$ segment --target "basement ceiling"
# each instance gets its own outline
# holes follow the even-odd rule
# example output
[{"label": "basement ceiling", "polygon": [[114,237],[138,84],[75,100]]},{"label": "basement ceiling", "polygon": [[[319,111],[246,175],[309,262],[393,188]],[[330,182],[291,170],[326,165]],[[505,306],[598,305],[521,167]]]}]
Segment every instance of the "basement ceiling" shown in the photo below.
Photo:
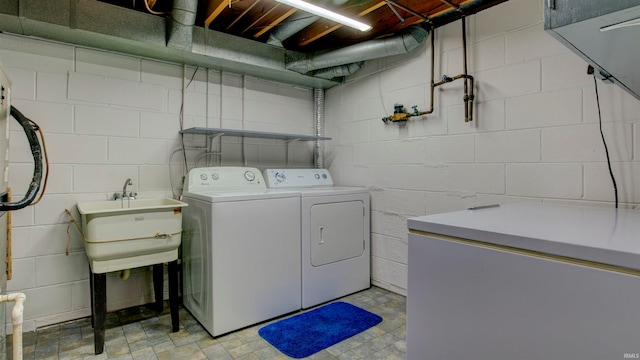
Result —
[{"label": "basement ceiling", "polygon": [[273,0],[0,0],[0,32],[55,41],[176,63],[248,75],[289,84],[326,89],[341,83],[345,77],[358,71],[367,60],[408,53],[420,48],[432,30],[508,0],[306,0],[366,23],[373,28],[365,32],[355,30],[280,3]]},{"label": "basement ceiling", "polygon": [[[323,19],[273,0],[199,0],[195,25],[224,33],[307,53],[340,48],[368,40],[387,37],[413,25],[420,24],[428,29],[438,27],[459,19],[463,14],[470,15],[503,2],[507,0],[308,0],[308,2],[327,8],[370,25],[374,29],[364,32],[359,31],[326,19]],[[154,13],[158,16],[170,17],[174,0],[100,0],[104,2],[142,12]],[[288,35],[279,35],[284,27],[288,28]]]}]

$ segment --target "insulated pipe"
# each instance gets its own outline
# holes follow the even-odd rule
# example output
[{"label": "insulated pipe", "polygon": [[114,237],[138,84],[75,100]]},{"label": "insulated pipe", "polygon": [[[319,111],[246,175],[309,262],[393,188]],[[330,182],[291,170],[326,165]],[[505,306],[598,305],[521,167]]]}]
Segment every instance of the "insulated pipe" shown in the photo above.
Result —
[{"label": "insulated pipe", "polygon": [[33,176],[25,195],[23,199],[14,203],[0,203],[0,211],[10,211],[22,209],[32,203],[39,191],[43,173],[42,160],[42,150],[36,133],[29,119],[25,116],[15,107],[11,106],[10,110],[10,114],[22,127],[25,133],[31,148],[31,152],[34,162]]},{"label": "insulated pipe", "polygon": [[0,295],[0,302],[14,301],[14,305],[12,311],[13,340],[13,360],[22,360],[23,356],[22,343],[22,329],[24,305],[23,304],[26,299],[26,295],[23,293],[13,293],[5,295]]},{"label": "insulated pipe", "polygon": [[196,0],[174,0],[171,15],[168,22],[167,33],[167,46],[179,49],[191,51],[193,43],[193,25],[195,24],[198,1]]},{"label": "insulated pipe", "polygon": [[428,34],[427,30],[419,26],[412,26],[402,35],[384,39],[372,40],[357,44],[333,51],[317,55],[313,55],[308,59],[299,60],[286,64],[286,69],[305,74],[313,70],[322,69],[388,56],[408,53],[416,49],[424,40]]},{"label": "insulated pipe", "polygon": [[[314,88],[313,96],[314,104],[314,122],[315,136],[322,136],[324,132],[325,123],[324,118],[324,89]],[[323,142],[317,139],[314,144],[314,167],[319,169],[324,168],[324,151]]]},{"label": "insulated pipe", "polygon": [[267,44],[268,44],[280,47],[284,47],[282,43],[284,41],[319,19],[318,16],[311,15],[305,12],[299,11],[287,19],[287,23],[279,26],[270,32]]}]

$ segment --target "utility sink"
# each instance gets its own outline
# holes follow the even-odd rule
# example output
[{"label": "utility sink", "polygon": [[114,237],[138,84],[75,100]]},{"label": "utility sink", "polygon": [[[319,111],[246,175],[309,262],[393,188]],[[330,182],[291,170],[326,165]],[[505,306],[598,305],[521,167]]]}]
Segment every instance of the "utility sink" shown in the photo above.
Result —
[{"label": "utility sink", "polygon": [[81,216],[82,227],[84,234],[85,249],[93,273],[102,273],[127,269],[172,261],[178,258],[178,248],[181,242],[182,222],[182,207],[189,205],[183,202],[168,198],[153,199],[118,200],[108,201],[82,202],[77,203],[77,208]]}]

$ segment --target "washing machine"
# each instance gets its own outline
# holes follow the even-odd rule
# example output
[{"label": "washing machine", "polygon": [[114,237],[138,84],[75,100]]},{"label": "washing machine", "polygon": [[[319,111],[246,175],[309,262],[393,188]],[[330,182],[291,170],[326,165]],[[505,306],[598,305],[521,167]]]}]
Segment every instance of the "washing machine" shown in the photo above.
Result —
[{"label": "washing machine", "polygon": [[203,326],[214,337],[301,309],[301,291],[300,194],[295,191],[275,191],[268,189],[259,169],[243,167],[209,167],[192,169],[188,174],[182,200],[189,204],[189,211],[183,211],[182,265],[183,269],[183,304]]},{"label": "washing machine", "polygon": [[264,172],[268,188],[284,191],[296,190],[300,192],[301,227],[302,308],[308,308],[370,287],[370,196],[368,188],[360,187],[335,186],[329,171],[325,169],[268,169]]}]

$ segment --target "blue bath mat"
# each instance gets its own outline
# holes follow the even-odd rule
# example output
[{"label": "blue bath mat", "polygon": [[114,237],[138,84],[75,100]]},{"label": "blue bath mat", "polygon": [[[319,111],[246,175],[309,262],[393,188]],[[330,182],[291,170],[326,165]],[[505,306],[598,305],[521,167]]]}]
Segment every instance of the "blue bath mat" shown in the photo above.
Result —
[{"label": "blue bath mat", "polygon": [[294,358],[303,358],[311,355],[380,323],[383,319],[377,315],[345,302],[335,302],[301,314],[267,325],[259,330],[258,334],[283,353]]}]

